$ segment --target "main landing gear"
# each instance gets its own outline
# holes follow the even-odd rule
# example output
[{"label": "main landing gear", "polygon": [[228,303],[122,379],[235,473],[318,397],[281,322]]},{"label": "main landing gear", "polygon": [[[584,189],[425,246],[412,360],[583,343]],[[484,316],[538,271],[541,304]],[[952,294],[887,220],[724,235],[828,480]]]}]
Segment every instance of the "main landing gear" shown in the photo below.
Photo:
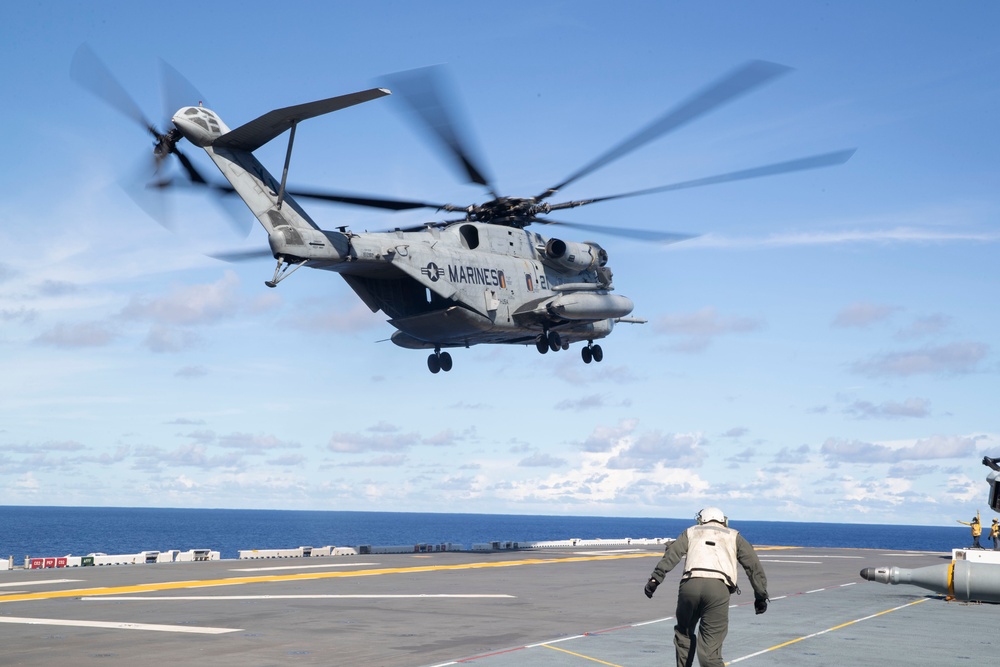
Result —
[{"label": "main landing gear", "polygon": [[427,362],[428,368],[430,372],[436,374],[441,371],[447,372],[452,369],[453,363],[451,355],[447,352],[441,352],[438,347],[434,353],[429,356]]},{"label": "main landing gear", "polygon": [[[554,352],[559,350],[568,348],[568,344],[564,344],[558,332],[554,331],[547,331],[537,336],[535,340],[536,348],[540,354],[545,354],[550,350]],[[599,362],[603,361],[603,351],[600,345],[594,345],[592,341],[588,341],[587,345],[581,351],[581,355],[584,363]]]},{"label": "main landing gear", "polygon": [[555,352],[561,349],[563,344],[559,333],[555,331],[550,331],[540,334],[536,338],[536,348],[541,354],[545,354],[550,350]]}]

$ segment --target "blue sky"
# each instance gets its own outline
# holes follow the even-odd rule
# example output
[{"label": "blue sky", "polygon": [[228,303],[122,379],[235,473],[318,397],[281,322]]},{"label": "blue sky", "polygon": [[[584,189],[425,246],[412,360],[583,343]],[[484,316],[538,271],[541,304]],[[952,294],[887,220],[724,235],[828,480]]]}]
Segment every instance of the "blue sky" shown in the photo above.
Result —
[{"label": "blue sky", "polygon": [[[290,3],[220,2],[172,10],[162,3],[95,2],[77,6],[46,2],[16,4],[4,10],[2,148],[6,203],[0,215],[0,504],[282,508],[687,517],[704,505],[721,505],[732,518],[947,525],[987,507],[983,454],[1000,455],[996,401],[998,312],[1000,47],[994,38],[1000,10],[995,3],[721,2]],[[148,137],[70,80],[70,61],[82,42],[90,43],[152,120],[162,119],[157,58],[181,71],[232,128],[274,108],[378,86],[386,73],[447,63],[457,100],[503,195],[530,195],[550,186],[692,93],[752,58],[783,63],[796,71],[572,185],[564,194],[575,199],[629,191],[844,148],[859,149],[844,166],[601,204],[562,214],[574,221],[701,234],[696,240],[665,247],[611,237],[593,237],[608,250],[618,292],[633,299],[645,325],[620,326],[604,343],[605,361],[585,367],[577,351],[541,356],[531,347],[480,347],[454,352],[455,370],[432,377],[422,353],[394,347],[384,316],[371,314],[337,275],[304,270],[270,291],[271,262],[225,264],[205,253],[265,246],[257,226],[246,240],[232,233],[226,212],[204,195],[180,193],[171,200],[175,232],[157,226],[120,188],[151,150]],[[399,114],[401,101],[388,97],[301,125],[288,179],[296,184],[461,204],[484,201],[484,192],[463,182]],[[402,213],[306,204],[320,225],[373,230],[432,219],[428,212]],[[258,152],[265,165],[280,174],[285,144],[280,139]],[[186,152],[209,174],[214,167],[190,145]]]}]

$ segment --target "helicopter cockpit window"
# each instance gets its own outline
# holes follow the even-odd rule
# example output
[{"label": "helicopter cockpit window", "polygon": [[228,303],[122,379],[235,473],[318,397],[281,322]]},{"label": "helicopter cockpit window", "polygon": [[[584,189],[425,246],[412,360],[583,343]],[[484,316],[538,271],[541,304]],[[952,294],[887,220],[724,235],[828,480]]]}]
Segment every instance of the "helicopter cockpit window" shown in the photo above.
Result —
[{"label": "helicopter cockpit window", "polygon": [[194,115],[198,114],[198,109],[194,108],[190,108],[185,111],[185,115]]},{"label": "helicopter cockpit window", "polygon": [[472,225],[463,225],[460,229],[460,233],[465,244],[468,249],[476,249],[480,243],[479,238],[479,229]]}]

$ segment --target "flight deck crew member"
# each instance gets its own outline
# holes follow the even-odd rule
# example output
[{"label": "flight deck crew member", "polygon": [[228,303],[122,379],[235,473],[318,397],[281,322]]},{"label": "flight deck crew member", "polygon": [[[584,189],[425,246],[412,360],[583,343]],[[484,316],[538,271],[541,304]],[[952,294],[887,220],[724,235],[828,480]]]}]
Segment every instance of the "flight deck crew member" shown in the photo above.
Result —
[{"label": "flight deck crew member", "polygon": [[737,583],[737,563],[743,567],[754,591],[756,615],[766,612],[768,600],[766,575],[752,545],[735,530],[728,527],[728,520],[719,508],[710,507],[702,510],[696,517],[698,524],[689,528],[668,546],[644,588],[645,595],[650,599],[667,574],[686,556],[684,572],[679,586],[674,634],[677,667],[691,667],[696,652],[701,667],[723,667],[721,648],[728,631],[730,594],[740,592]]},{"label": "flight deck crew member", "polygon": [[973,540],[972,548],[981,549],[980,541],[980,537],[982,530],[979,511],[977,509],[977,515],[972,518],[971,522],[966,522],[959,520],[957,521],[960,523],[971,527],[971,533]]},{"label": "flight deck crew member", "polygon": [[993,543],[993,551],[1000,551],[1000,522],[997,518],[993,518],[992,524],[989,536]]}]

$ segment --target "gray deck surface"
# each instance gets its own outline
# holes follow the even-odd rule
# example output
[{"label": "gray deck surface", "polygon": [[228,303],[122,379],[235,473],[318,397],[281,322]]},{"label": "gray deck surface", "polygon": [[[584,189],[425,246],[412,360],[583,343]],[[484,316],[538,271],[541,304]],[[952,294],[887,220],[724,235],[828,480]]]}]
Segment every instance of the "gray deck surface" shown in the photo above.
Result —
[{"label": "gray deck surface", "polygon": [[[564,549],[523,552],[409,554],[97,567],[0,572],[0,666],[195,664],[202,666],[341,665],[424,667],[443,665],[584,667],[598,665],[632,667],[673,665],[672,629],[678,570],[671,573],[651,601],[643,597],[642,586],[663,551],[652,546],[629,550]],[[728,664],[781,666],[897,664],[941,666],[989,660],[1000,651],[1000,605],[953,603],[920,588],[863,582],[858,571],[868,566],[920,567],[949,561],[950,554],[841,549],[757,547],[768,576],[772,602],[766,615],[754,616],[750,587],[741,573],[742,596],[733,596],[729,635],[723,651]]]}]

